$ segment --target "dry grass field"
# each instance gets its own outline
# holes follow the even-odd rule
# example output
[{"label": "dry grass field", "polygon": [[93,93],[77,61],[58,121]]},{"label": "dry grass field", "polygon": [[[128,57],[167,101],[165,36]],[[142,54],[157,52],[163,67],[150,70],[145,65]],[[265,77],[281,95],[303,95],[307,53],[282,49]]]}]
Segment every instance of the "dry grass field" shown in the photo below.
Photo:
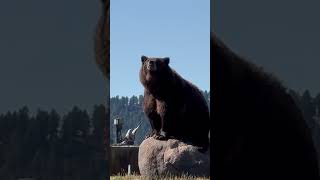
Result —
[{"label": "dry grass field", "polygon": [[157,180],[207,180],[211,179],[208,177],[206,178],[196,177],[189,176],[185,175],[187,176],[175,177],[160,177],[146,178],[141,176],[135,175],[131,175],[129,176],[111,176],[110,180],[150,180],[148,179]]}]

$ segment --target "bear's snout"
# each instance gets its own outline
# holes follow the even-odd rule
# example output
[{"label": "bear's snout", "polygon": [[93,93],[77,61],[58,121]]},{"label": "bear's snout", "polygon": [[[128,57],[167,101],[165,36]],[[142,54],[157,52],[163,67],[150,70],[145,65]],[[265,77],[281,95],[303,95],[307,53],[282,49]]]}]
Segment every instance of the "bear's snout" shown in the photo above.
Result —
[{"label": "bear's snout", "polygon": [[152,71],[156,71],[157,70],[156,63],[155,61],[148,61],[147,66],[147,70]]}]

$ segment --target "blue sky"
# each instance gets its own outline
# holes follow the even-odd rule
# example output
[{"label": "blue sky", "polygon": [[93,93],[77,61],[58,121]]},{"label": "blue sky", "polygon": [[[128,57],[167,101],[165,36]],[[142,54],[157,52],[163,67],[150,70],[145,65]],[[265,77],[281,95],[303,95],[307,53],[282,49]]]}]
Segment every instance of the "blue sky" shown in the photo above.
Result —
[{"label": "blue sky", "polygon": [[203,0],[199,1],[193,0],[163,0],[159,1],[141,0],[132,1],[130,0],[111,0],[111,12],[110,16],[111,20],[111,38],[111,57],[111,82],[110,93],[111,97],[118,95],[121,96],[129,96],[143,94],[143,88],[139,80],[139,71],[141,64],[140,57],[143,55],[157,57],[170,57],[170,66],[174,69],[186,79],[189,80],[203,90],[210,90],[210,41],[209,37],[210,33],[210,0]]}]

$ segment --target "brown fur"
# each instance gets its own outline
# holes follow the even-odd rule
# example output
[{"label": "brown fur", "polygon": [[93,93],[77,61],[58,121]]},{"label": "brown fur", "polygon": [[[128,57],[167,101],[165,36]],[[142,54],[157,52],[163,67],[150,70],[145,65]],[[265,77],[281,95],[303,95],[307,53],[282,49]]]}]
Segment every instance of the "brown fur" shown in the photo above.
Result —
[{"label": "brown fur", "polygon": [[[142,64],[140,72],[140,80],[145,89],[144,94],[144,111],[148,118],[149,118],[152,129],[151,135],[158,139],[174,138],[186,141],[206,149],[208,145],[209,121],[209,111],[205,100],[200,90],[190,82],[184,79],[169,66],[169,58],[148,58],[142,55]],[[150,69],[155,69],[155,71],[150,71]]]},{"label": "brown fur", "polygon": [[233,52],[214,36],[211,39],[211,59],[213,66],[213,83],[214,87],[213,100],[213,128],[211,136],[213,146],[211,155],[214,169],[212,179],[306,179],[311,180],[319,179],[319,174],[317,162],[317,156],[314,145],[312,141],[311,133],[304,119],[300,110],[291,97],[287,92],[286,88],[275,78],[258,67],[250,63]]}]

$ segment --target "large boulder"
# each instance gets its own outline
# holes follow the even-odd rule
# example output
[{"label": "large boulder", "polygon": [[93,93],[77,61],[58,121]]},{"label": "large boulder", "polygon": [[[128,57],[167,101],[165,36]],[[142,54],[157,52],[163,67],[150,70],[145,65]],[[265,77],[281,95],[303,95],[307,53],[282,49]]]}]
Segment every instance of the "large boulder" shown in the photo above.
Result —
[{"label": "large boulder", "polygon": [[210,150],[208,150],[204,153],[199,152],[198,148],[175,139],[170,139],[166,141],[157,140],[151,137],[146,139],[145,139],[139,147],[138,162],[140,173],[143,176],[158,176],[173,175],[177,176],[187,174],[191,176],[210,176]]}]

